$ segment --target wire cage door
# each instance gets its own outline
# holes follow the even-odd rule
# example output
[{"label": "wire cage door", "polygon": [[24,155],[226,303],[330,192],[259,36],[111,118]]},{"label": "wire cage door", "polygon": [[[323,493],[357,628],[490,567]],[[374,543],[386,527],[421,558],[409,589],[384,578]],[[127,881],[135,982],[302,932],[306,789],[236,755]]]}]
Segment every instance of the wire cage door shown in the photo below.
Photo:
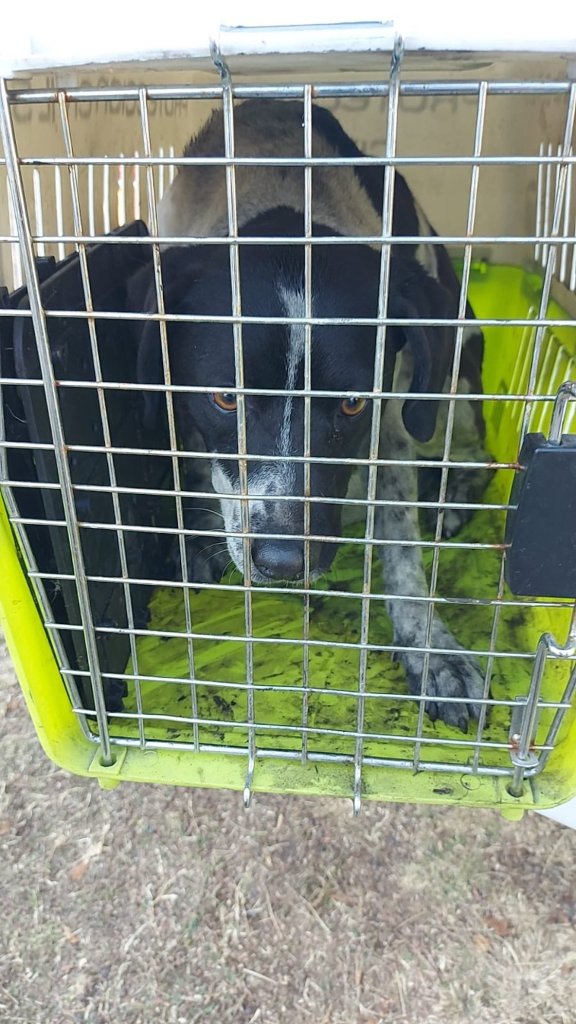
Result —
[{"label": "wire cage door", "polygon": [[[128,778],[240,787],[248,803],[253,789],[347,794],[358,811],[363,796],[525,806],[557,802],[571,796],[575,623],[574,599],[518,597],[506,588],[504,525],[521,443],[527,432],[547,429],[560,386],[576,377],[573,139],[576,87],[564,78],[410,72],[398,39],[384,73],[365,81],[356,73],[336,82],[235,83],[221,54],[212,53],[218,78],[209,84],[2,88],[2,133],[10,203],[5,243],[11,276],[2,311],[2,552],[8,566],[3,601],[9,634],[46,748],[63,764],[110,781]],[[442,406],[444,431],[437,450],[384,447],[386,418],[412,395],[385,378],[386,350],[405,321],[389,304],[398,265],[422,245],[422,233],[396,232],[397,179],[419,181],[418,200],[427,209],[427,179],[457,181],[458,214],[444,234],[441,202],[426,244],[436,253],[450,251],[460,284],[452,316],[427,316],[431,327],[451,327],[455,347],[445,392],[423,398]],[[287,537],[253,525],[272,492],[255,488],[278,465],[300,484],[273,491],[276,504],[298,508],[302,564],[292,580],[254,578],[255,544]],[[379,228],[374,234],[318,230],[317,183],[327,174],[380,174]],[[157,214],[161,199],[187,171],[220,175],[226,200],[222,228],[185,238],[162,231]],[[301,174],[301,231],[295,236],[244,231],[242,188],[253,170]],[[378,263],[377,302],[372,312],[317,313],[315,260],[348,259],[353,246],[367,248]],[[270,265],[291,244],[301,254],[298,300],[278,311],[252,311],[242,266],[265,245]],[[373,330],[372,376],[365,387],[330,387],[317,371],[322,331]],[[171,300],[172,254],[192,245],[227,273],[227,302],[184,309]],[[208,382],[181,383],[175,374],[174,337],[200,324],[208,333],[225,324],[235,374],[224,381],[215,362]],[[301,130],[297,151],[286,156],[256,137],[242,150],[241,105],[298,104]],[[371,153],[319,154],[314,149],[317,108],[378,128]],[[182,430],[184,398],[215,403],[236,423],[236,449],[226,450]],[[221,152],[195,155],[167,137],[162,105],[181,103],[181,135],[215,108],[222,123]],[[252,418],[262,401],[282,403],[281,423],[301,416],[299,448],[254,450]],[[363,453],[346,454],[340,432],[328,454],[315,451],[320,412],[330,401],[343,417],[364,416],[368,425]],[[526,117],[534,102],[550,103],[559,142],[530,138],[522,152],[510,151],[497,125]],[[255,384],[251,353],[257,329],[288,338],[285,382]],[[474,666],[482,681],[464,721],[446,709],[471,704],[463,695],[431,689],[438,658]],[[515,176],[526,182],[534,228],[516,230],[513,215],[494,231],[494,188],[513,193]],[[388,549],[399,550],[399,577],[417,548],[426,572],[426,591],[392,590],[379,564]],[[18,110],[50,110],[54,128],[51,149],[37,153],[18,123]],[[476,392],[462,389],[462,362],[470,330],[484,332],[483,386]],[[483,412],[486,447],[464,450],[459,425],[464,402]],[[360,469],[354,491],[320,493],[314,477],[329,466]],[[161,380],[143,380],[139,370],[142,330],[156,324]],[[133,147],[114,152],[107,134],[111,102],[129,111]],[[417,471],[429,483],[410,498],[383,496],[382,477]],[[391,506],[400,517],[417,508],[417,534],[383,535],[378,522]],[[390,611],[404,603],[406,620],[417,614],[424,631],[408,643],[390,626]],[[417,135],[424,103],[438,102],[443,136],[435,149],[433,108],[425,146]],[[103,155],[77,129],[76,113],[89,103]],[[347,510],[336,532],[314,532],[320,508]],[[451,486],[458,471],[482,482],[471,501]],[[153,283],[153,309],[137,305],[134,289],[146,274]],[[456,103],[463,137],[453,137],[441,101]],[[406,655],[420,658],[418,691],[406,685]],[[328,571],[320,573],[314,559],[323,544],[336,550]],[[565,410],[564,432],[575,432],[575,402]],[[150,427],[146,410],[154,401],[163,411]],[[225,466],[238,467],[235,492]]]}]

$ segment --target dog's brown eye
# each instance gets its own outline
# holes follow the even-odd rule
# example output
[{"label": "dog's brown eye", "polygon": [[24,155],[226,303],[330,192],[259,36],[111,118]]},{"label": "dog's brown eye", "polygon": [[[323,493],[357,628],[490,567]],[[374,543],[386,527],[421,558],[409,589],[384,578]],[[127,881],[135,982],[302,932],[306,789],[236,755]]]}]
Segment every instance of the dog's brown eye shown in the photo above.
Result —
[{"label": "dog's brown eye", "polygon": [[349,417],[354,417],[363,412],[367,404],[367,399],[358,397],[356,398],[347,398],[342,401],[341,408],[342,413]]},{"label": "dog's brown eye", "polygon": [[215,404],[222,410],[228,412],[234,412],[237,408],[237,398],[235,394],[231,392],[212,392],[212,398]]}]

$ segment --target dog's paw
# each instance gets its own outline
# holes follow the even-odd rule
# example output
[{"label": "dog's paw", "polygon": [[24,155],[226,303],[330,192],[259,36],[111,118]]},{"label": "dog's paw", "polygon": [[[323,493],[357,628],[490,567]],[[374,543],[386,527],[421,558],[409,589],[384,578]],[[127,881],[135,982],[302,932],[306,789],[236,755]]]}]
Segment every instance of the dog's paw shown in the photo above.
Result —
[{"label": "dog's paw", "polygon": [[[456,650],[453,654],[431,654],[429,660],[425,691],[427,698],[425,709],[432,722],[439,719],[449,725],[457,727],[463,732],[467,732],[470,719],[478,719],[481,705],[477,703],[482,697],[484,692],[484,674],[473,656]],[[424,656],[418,653],[404,652],[398,654],[398,659],[404,666],[410,691],[416,695],[421,693],[422,676]],[[440,698],[458,698],[457,702],[447,702]],[[457,646],[451,637],[451,642],[442,646]]]},{"label": "dog's paw", "polygon": [[124,699],[128,693],[128,687],[126,682],[122,680],[109,680],[104,684],[105,702],[106,708],[109,713],[122,712],[124,708]]},{"label": "dog's paw", "polygon": [[442,533],[443,538],[448,539],[454,537],[464,527],[471,517],[471,511],[466,509],[447,508],[444,514]]},{"label": "dog's paw", "polygon": [[[492,475],[483,468],[473,469],[454,469],[449,472],[446,493],[446,506],[442,506],[443,512],[442,537],[448,539],[454,537],[469,521],[475,512],[474,508],[457,507],[480,503],[484,492]],[[439,491],[440,473],[426,468],[421,480],[420,491],[420,499],[424,501],[438,501]],[[431,533],[435,533],[437,524],[438,508],[422,508],[421,513],[424,526]],[[489,457],[481,452],[477,457],[485,460]]]}]

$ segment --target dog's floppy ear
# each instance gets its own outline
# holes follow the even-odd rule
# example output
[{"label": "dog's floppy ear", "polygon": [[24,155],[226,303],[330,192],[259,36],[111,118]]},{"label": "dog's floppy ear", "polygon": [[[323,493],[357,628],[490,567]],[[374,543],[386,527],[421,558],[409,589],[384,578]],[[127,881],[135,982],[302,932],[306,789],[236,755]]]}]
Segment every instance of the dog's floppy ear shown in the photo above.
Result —
[{"label": "dog's floppy ear", "polygon": [[[393,318],[410,320],[409,324],[396,328],[402,337],[398,348],[409,345],[413,363],[412,378],[409,390],[416,395],[441,392],[452,364],[454,345],[454,329],[448,325],[429,326],[419,323],[420,318],[441,320],[453,318],[456,312],[456,299],[434,279],[415,261],[393,261],[391,272],[388,315]],[[423,443],[430,440],[434,433],[438,411],[439,401],[421,399],[406,399],[402,411],[403,422],[409,433],[418,441]]]},{"label": "dog's floppy ear", "polygon": [[[133,320],[133,330],[136,338],[137,354],[136,378],[139,384],[160,384],[164,381],[159,324],[157,320]],[[135,274],[127,283],[127,308],[130,312],[145,313],[157,313],[157,297],[153,267],[147,266]],[[148,429],[153,428],[156,424],[160,408],[160,392],[143,390],[144,414],[144,426]]]}]

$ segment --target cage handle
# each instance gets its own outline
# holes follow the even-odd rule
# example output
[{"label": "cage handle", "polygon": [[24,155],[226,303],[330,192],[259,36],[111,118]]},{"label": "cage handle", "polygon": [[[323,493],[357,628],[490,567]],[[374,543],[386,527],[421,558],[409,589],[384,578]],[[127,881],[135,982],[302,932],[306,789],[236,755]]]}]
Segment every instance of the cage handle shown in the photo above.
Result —
[{"label": "cage handle", "polygon": [[576,381],[565,381],[560,387],[556,395],[548,439],[552,444],[560,444],[562,437],[562,429],[567,405],[570,400],[576,400]]}]

